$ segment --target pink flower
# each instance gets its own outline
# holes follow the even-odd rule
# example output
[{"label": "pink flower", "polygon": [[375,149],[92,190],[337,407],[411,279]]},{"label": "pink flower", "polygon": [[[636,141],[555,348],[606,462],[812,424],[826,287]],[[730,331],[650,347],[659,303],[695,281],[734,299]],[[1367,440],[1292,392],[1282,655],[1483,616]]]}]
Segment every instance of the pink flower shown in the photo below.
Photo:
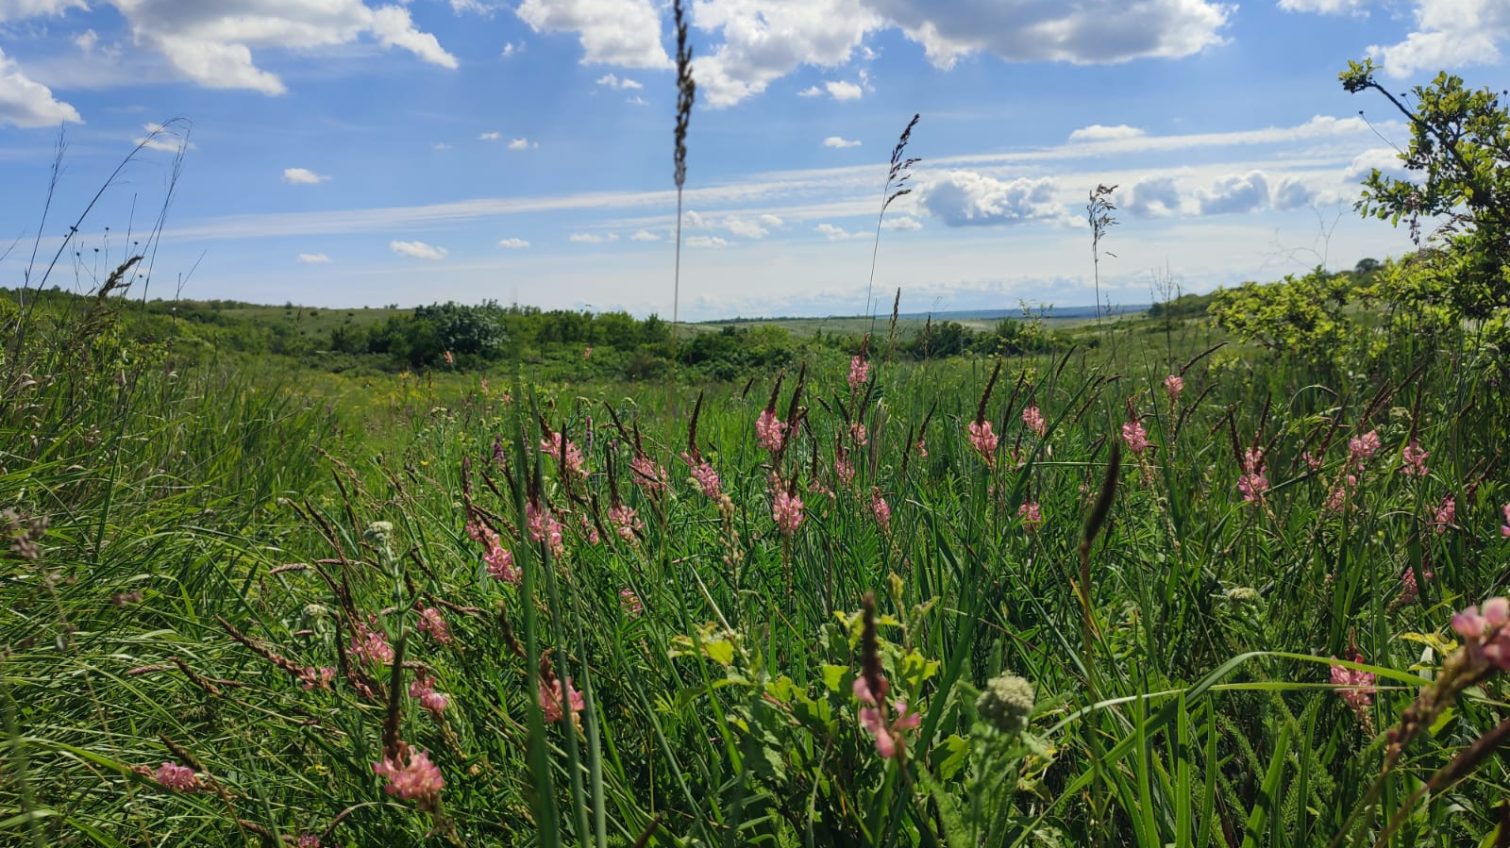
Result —
[{"label": "pink flower", "polygon": [[387,665],[394,659],[394,651],[384,632],[365,623],[357,622],[354,626],[354,631],[349,649],[356,657],[369,663]]},{"label": "pink flower", "polygon": [[1129,450],[1140,455],[1147,450],[1150,446],[1146,431],[1140,421],[1132,419],[1122,425],[1122,437]]},{"label": "pink flower", "polygon": [[778,490],[772,500],[772,510],[773,518],[779,529],[786,535],[790,536],[798,529],[804,520],[803,503],[799,497],[784,490]]},{"label": "pink flower", "polygon": [[616,534],[625,541],[633,543],[636,539],[636,533],[643,528],[643,523],[637,517],[636,511],[628,505],[621,503],[610,507],[608,514],[610,523],[614,525]]},{"label": "pink flower", "polygon": [[601,540],[599,532],[595,524],[591,521],[586,513],[579,513],[579,520],[582,527],[582,531],[585,538],[589,545],[597,546]]},{"label": "pink flower", "polygon": [[928,451],[924,437],[919,436],[915,443],[914,448],[917,454],[921,458],[928,458]]},{"label": "pink flower", "polygon": [[531,502],[526,505],[526,521],[529,538],[536,543],[546,542],[553,556],[560,558],[564,553],[564,539],[562,526],[550,510]]},{"label": "pink flower", "polygon": [[1501,528],[1502,537],[1510,537],[1510,503],[1503,505],[1502,512],[1504,516],[1505,523]]},{"label": "pink flower", "polygon": [[483,557],[487,572],[492,578],[518,586],[522,579],[522,573],[514,564],[514,558],[511,551],[502,547],[495,534],[490,541],[488,550]]},{"label": "pink flower", "polygon": [[644,607],[643,603],[634,590],[628,587],[624,587],[619,590],[619,597],[621,605],[625,613],[631,616],[640,616],[644,611]]},{"label": "pink flower", "polygon": [[994,434],[992,425],[989,420],[982,419],[970,423],[967,428],[970,442],[972,446],[988,465],[994,465],[996,451],[998,444],[998,437]]},{"label": "pink flower", "polygon": [[399,750],[395,756],[373,764],[374,773],[386,779],[385,792],[406,801],[419,801],[422,807],[433,805],[445,785],[439,768],[432,763],[426,752],[409,748],[405,743],[399,743]]},{"label": "pink flower", "polygon": [[1324,459],[1319,453],[1310,451],[1303,452],[1303,459],[1311,471],[1314,472],[1320,469],[1324,463]]},{"label": "pink flower", "polygon": [[[1397,603],[1402,605],[1414,602],[1419,597],[1419,588],[1413,568],[1407,567],[1399,577],[1400,591]],[[1434,579],[1434,572],[1423,568],[1422,575],[1426,580]]]},{"label": "pink flower", "polygon": [[423,633],[429,636],[437,643],[443,645],[450,645],[453,640],[448,624],[439,610],[434,607],[427,607],[420,610],[417,628]]},{"label": "pink flower", "polygon": [[299,671],[298,678],[302,688],[307,691],[318,688],[323,689],[328,689],[335,678],[336,670],[332,667],[306,667]]},{"label": "pink flower", "polygon": [[[1347,687],[1336,689],[1337,693],[1353,710],[1365,724],[1372,723],[1368,711],[1372,704],[1376,677],[1373,673],[1361,670],[1355,670],[1339,665],[1331,665],[1330,670],[1331,684],[1340,687]],[[1362,662],[1363,657],[1355,654],[1351,661]]]},{"label": "pink flower", "polygon": [[304,834],[299,836],[295,844],[297,848],[321,848],[321,842],[318,836],[313,834]]},{"label": "pink flower", "polygon": [[1170,402],[1173,403],[1177,401],[1184,389],[1184,381],[1182,377],[1178,375],[1172,374],[1164,378],[1163,385]]},{"label": "pink flower", "polygon": [[834,467],[836,478],[840,485],[847,487],[852,483],[856,473],[853,465],[846,454],[841,454],[836,455]]},{"label": "pink flower", "polygon": [[587,476],[583,456],[579,448],[571,441],[565,438],[563,433],[547,431],[544,438],[540,441],[539,450],[543,453],[560,461],[563,457],[563,440],[565,440],[563,470],[572,476],[580,478]]},{"label": "pink flower", "polygon": [[1269,483],[1266,477],[1260,473],[1249,473],[1241,476],[1238,482],[1238,488],[1245,502],[1256,503],[1262,500],[1269,487]]},{"label": "pink flower", "polygon": [[714,500],[719,500],[722,496],[720,479],[718,473],[706,459],[696,458],[684,452],[683,457],[691,470],[691,475],[695,483],[705,496]]},{"label": "pink flower", "polygon": [[1479,607],[1471,606],[1453,616],[1452,629],[1462,638],[1470,655],[1489,662],[1501,670],[1510,671],[1510,620],[1510,598],[1496,597],[1485,602],[1481,613]]},{"label": "pink flower", "polygon": [[878,487],[873,487],[871,491],[871,508],[874,518],[884,531],[889,532],[891,517],[891,509]]},{"label": "pink flower", "polygon": [[848,375],[848,383],[852,391],[855,391],[869,379],[870,365],[861,353],[852,358]]},{"label": "pink flower", "polygon": [[859,422],[853,422],[850,426],[850,436],[854,443],[859,447],[865,447],[868,443],[868,433],[865,425]]},{"label": "pink flower", "polygon": [[786,433],[786,424],[778,419],[774,409],[765,409],[758,418],[755,425],[757,441],[763,448],[773,453],[779,452],[784,445]]},{"label": "pink flower", "polygon": [[572,686],[569,678],[564,685],[560,679],[546,679],[542,677],[539,687],[539,699],[546,723],[558,723],[565,717],[568,707],[574,719],[585,707],[585,702],[581,693]]},{"label": "pink flower", "polygon": [[1450,529],[1455,518],[1455,499],[1450,495],[1445,497],[1433,515],[1429,520],[1429,524],[1437,534],[1444,534]]},{"label": "pink flower", "polygon": [[1426,462],[1430,454],[1419,445],[1418,441],[1412,439],[1402,452],[1402,459],[1403,463],[1400,472],[1408,476],[1426,477],[1429,473]]},{"label": "pink flower", "polygon": [[422,708],[429,712],[434,717],[439,718],[449,705],[449,697],[435,690],[433,678],[421,671],[412,682],[409,688],[409,695],[418,700]]},{"label": "pink flower", "polygon": [[666,488],[666,473],[664,467],[658,465],[646,455],[642,453],[636,453],[630,464],[635,483],[649,494],[653,494]]},{"label": "pink flower", "polygon": [[1021,519],[1024,531],[1031,534],[1035,532],[1042,524],[1041,505],[1035,501],[1027,501],[1019,506],[1018,515]]},{"label": "pink flower", "polygon": [[1027,428],[1040,437],[1045,436],[1047,429],[1047,423],[1039,408],[1036,404],[1030,404],[1022,411],[1022,419]]},{"label": "pink flower", "polygon": [[1375,429],[1361,435],[1351,438],[1348,443],[1349,455],[1349,461],[1355,467],[1360,468],[1377,453],[1381,446],[1381,439]]},{"label": "pink flower", "polygon": [[921,725],[921,715],[910,710],[905,701],[901,700],[894,701],[890,706],[897,716],[888,722],[884,702],[887,688],[883,677],[879,693],[873,692],[864,677],[860,676],[854,681],[853,692],[862,705],[858,713],[858,719],[862,728],[874,738],[877,752],[882,758],[890,759],[905,753],[907,734]]},{"label": "pink flower", "polygon": [[197,791],[202,788],[199,778],[193,769],[165,760],[154,772],[154,778],[163,787],[172,791],[185,793]]}]

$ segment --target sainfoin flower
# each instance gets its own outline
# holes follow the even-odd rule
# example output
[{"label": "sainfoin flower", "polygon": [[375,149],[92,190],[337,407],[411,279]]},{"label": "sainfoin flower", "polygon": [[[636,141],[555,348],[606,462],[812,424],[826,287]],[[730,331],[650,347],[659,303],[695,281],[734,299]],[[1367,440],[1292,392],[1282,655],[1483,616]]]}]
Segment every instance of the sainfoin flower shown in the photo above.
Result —
[{"label": "sainfoin flower", "polygon": [[564,471],[572,476],[585,477],[586,471],[583,456],[579,448],[561,432],[547,432],[539,445],[540,451],[562,462]]},{"label": "sainfoin flower", "polygon": [[1368,432],[1352,438],[1348,441],[1349,461],[1356,467],[1361,467],[1378,452],[1382,443],[1377,431],[1372,430]]},{"label": "sainfoin flower", "polygon": [[721,483],[718,473],[707,460],[684,453],[683,458],[691,470],[692,479],[704,495],[714,500],[718,500],[722,497]]},{"label": "sainfoin flower", "polygon": [[635,483],[649,494],[653,494],[666,488],[666,473],[664,467],[658,465],[645,454],[637,452],[630,464]]},{"label": "sainfoin flower", "polygon": [[433,806],[445,784],[439,769],[429,758],[426,752],[409,748],[406,743],[401,742],[395,755],[372,765],[374,773],[386,779],[385,792],[406,801],[417,801],[423,806]]},{"label": "sainfoin flower", "polygon": [[1510,503],[1506,503],[1502,508],[1502,515],[1503,513],[1505,523],[1501,528],[1501,535],[1504,537],[1510,537]]},{"label": "sainfoin flower", "polygon": [[323,689],[328,689],[335,678],[336,669],[332,667],[305,667],[299,671],[298,678],[302,688],[307,691],[318,688]]},{"label": "sainfoin flower", "polygon": [[928,452],[925,439],[920,435],[915,442],[914,449],[920,458],[928,458]]},{"label": "sainfoin flower", "polygon": [[[1414,569],[1408,566],[1402,573],[1399,580],[1400,586],[1400,594],[1396,603],[1400,606],[1414,602],[1419,597],[1419,588]],[[1424,579],[1429,580],[1434,579],[1434,573],[1423,566],[1422,575]]]},{"label": "sainfoin flower", "polygon": [[774,409],[765,409],[756,420],[755,426],[757,441],[763,448],[773,453],[779,452],[784,445],[787,424],[779,420]]},{"label": "sainfoin flower", "polygon": [[853,422],[850,426],[850,435],[853,442],[860,447],[865,447],[868,443],[868,432],[864,424],[859,422]]},{"label": "sainfoin flower", "polygon": [[314,834],[303,834],[298,837],[295,844],[297,848],[321,848],[321,842],[319,837]]},{"label": "sainfoin flower", "polygon": [[[1371,717],[1368,712],[1373,702],[1376,676],[1370,672],[1353,669],[1340,665],[1331,665],[1330,670],[1330,677],[1332,684],[1341,688],[1335,690],[1366,726],[1371,726]],[[1362,662],[1362,656],[1355,653],[1351,659],[1354,662]]]},{"label": "sainfoin flower", "polygon": [[871,494],[871,508],[874,518],[884,531],[890,531],[891,509],[878,487],[872,487]]},{"label": "sainfoin flower", "polygon": [[540,705],[547,723],[558,723],[566,716],[568,708],[574,719],[585,707],[585,702],[581,693],[572,686],[569,679],[564,682],[558,678],[547,679],[542,676],[539,686],[539,695]]},{"label": "sainfoin flower", "polygon": [[1037,501],[1027,501],[1019,506],[1018,514],[1022,521],[1024,532],[1034,533],[1042,524],[1041,506]]},{"label": "sainfoin flower", "polygon": [[418,700],[421,707],[437,718],[445,711],[449,704],[449,697],[435,690],[434,681],[427,673],[421,672],[412,681],[408,691],[410,696]]},{"label": "sainfoin flower", "polygon": [[870,365],[861,353],[852,358],[848,375],[848,383],[852,391],[856,390],[869,379]]},{"label": "sainfoin flower", "polygon": [[427,607],[420,610],[417,628],[441,645],[450,645],[453,640],[448,624],[439,610],[434,607]]},{"label": "sainfoin flower", "polygon": [[626,587],[620,589],[618,594],[621,606],[626,614],[633,616],[640,616],[644,611],[644,606],[642,601],[632,588]]},{"label": "sainfoin flower", "polygon": [[1172,403],[1177,401],[1184,389],[1184,380],[1180,375],[1172,374],[1166,377],[1163,382],[1164,388],[1169,399]]},{"label": "sainfoin flower", "polygon": [[608,512],[609,522],[613,524],[617,535],[622,539],[629,542],[635,541],[637,532],[643,528],[643,522],[637,518],[636,510],[623,503],[612,505]]},{"label": "sainfoin flower", "polygon": [[993,465],[998,444],[998,437],[994,434],[992,425],[989,420],[982,419],[970,423],[967,427],[970,442],[973,448],[978,452],[988,465]]},{"label": "sainfoin flower", "polygon": [[1400,472],[1408,476],[1426,477],[1430,472],[1425,462],[1429,456],[1429,452],[1422,448],[1417,440],[1412,439],[1402,451],[1402,465]]},{"label": "sainfoin flower", "polygon": [[1246,502],[1255,503],[1261,500],[1270,487],[1264,472],[1264,454],[1261,448],[1250,448],[1244,454],[1242,462],[1243,473],[1238,482],[1238,488]]},{"label": "sainfoin flower", "polygon": [[579,520],[582,527],[582,531],[585,538],[589,545],[598,545],[601,540],[600,534],[594,522],[590,520],[586,513],[579,513]]},{"label": "sainfoin flower", "polygon": [[1122,437],[1129,450],[1136,454],[1143,454],[1150,446],[1146,431],[1141,422],[1133,418],[1121,426]]},{"label": "sainfoin flower", "polygon": [[354,631],[349,649],[352,654],[365,661],[376,664],[390,664],[394,658],[394,651],[385,633],[362,622],[357,622],[354,626]]},{"label": "sainfoin flower", "polygon": [[1465,641],[1465,648],[1473,659],[1487,662],[1503,671],[1510,671],[1510,622],[1510,600],[1505,597],[1496,597],[1484,602],[1481,613],[1479,606],[1471,606],[1453,616],[1452,629]]},{"label": "sainfoin flower", "polygon": [[1455,518],[1455,499],[1450,495],[1445,497],[1429,521],[1430,525],[1437,534],[1446,533],[1451,527]]},{"label": "sainfoin flower", "polygon": [[526,505],[526,521],[529,538],[535,543],[546,542],[553,556],[560,557],[564,552],[564,539],[561,525],[548,507],[544,507],[532,502]]},{"label": "sainfoin flower", "polygon": [[155,771],[153,775],[157,783],[165,788],[175,792],[191,792],[199,790],[202,786],[197,775],[193,769],[165,760]]},{"label": "sainfoin flower", "polygon": [[863,675],[856,678],[853,687],[854,696],[862,703],[858,716],[861,727],[874,739],[877,752],[882,758],[890,759],[905,753],[907,734],[921,725],[921,715],[911,710],[904,700],[896,700],[889,706],[896,716],[888,721],[884,704],[887,687],[882,677],[880,692],[873,692]]},{"label": "sainfoin flower", "polygon": [[840,485],[848,487],[851,484],[856,474],[855,469],[847,455],[841,453],[836,456],[834,465],[836,478]]},{"label": "sainfoin flower", "polygon": [[495,579],[517,585],[522,581],[522,573],[514,564],[514,558],[512,552],[501,545],[495,534],[489,543],[488,549],[484,556],[484,562],[488,574]]},{"label": "sainfoin flower", "polygon": [[796,495],[783,490],[778,490],[772,500],[772,512],[774,521],[783,534],[790,536],[800,527],[804,519],[803,509],[804,505],[800,498]]},{"label": "sainfoin flower", "polygon": [[1022,412],[1022,421],[1026,427],[1040,437],[1045,436],[1047,429],[1047,423],[1039,408],[1036,404],[1030,404]]}]

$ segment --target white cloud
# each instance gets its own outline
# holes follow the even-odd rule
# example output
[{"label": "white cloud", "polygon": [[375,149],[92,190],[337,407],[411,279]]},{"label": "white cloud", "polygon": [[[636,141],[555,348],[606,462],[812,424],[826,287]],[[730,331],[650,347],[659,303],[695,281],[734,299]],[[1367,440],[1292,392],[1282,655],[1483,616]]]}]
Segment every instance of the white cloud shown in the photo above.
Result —
[{"label": "white cloud", "polygon": [[297,257],[297,261],[303,264],[329,264],[332,260],[326,253],[299,253]]},{"label": "white cloud", "polygon": [[82,119],[74,107],[55,98],[49,88],[31,79],[21,72],[20,68],[0,50],[0,126],[8,124],[24,128],[56,126],[63,123],[81,123]]},{"label": "white cloud", "polygon": [[656,242],[661,240],[661,236],[657,233],[644,229],[640,229],[630,236],[631,240],[639,242]]},{"label": "white cloud", "polygon": [[784,220],[779,216],[774,214],[766,213],[759,216],[758,221],[764,226],[770,228],[779,228],[785,225]]},{"label": "white cloud", "polygon": [[835,69],[847,63],[867,32],[880,26],[883,20],[866,6],[866,0],[706,0],[693,5],[693,24],[705,33],[721,33],[724,39],[709,54],[694,60],[694,77],[710,108],[727,107],[765,91],[770,83],[805,65]]},{"label": "white cloud", "polygon": [[642,97],[638,95],[633,95],[626,98],[626,103],[631,105],[642,106],[648,105],[648,102]]},{"label": "white cloud", "polygon": [[1269,201],[1268,182],[1264,172],[1252,171],[1246,174],[1229,176],[1216,181],[1208,188],[1196,192],[1199,211],[1204,215],[1250,212],[1263,208]]},{"label": "white cloud", "polygon": [[1006,181],[972,171],[957,170],[929,176],[919,191],[920,205],[950,227],[981,225],[1013,224],[1029,220],[1045,220],[1062,219],[1065,215],[1063,206],[1056,201],[1056,182],[1051,178],[1020,178]]},{"label": "white cloud", "polygon": [[307,185],[323,183],[330,180],[330,176],[318,174],[308,169],[294,167],[296,168],[285,168],[282,174],[283,182],[293,185]]},{"label": "white cloud", "polygon": [[846,101],[860,99],[864,92],[859,85],[846,81],[827,81],[824,88],[835,101]]},{"label": "white cloud", "polygon": [[485,141],[498,141],[502,139],[502,134],[497,131],[489,131],[479,134],[478,140]]},{"label": "white cloud", "polygon": [[807,98],[819,97],[824,94],[824,90],[815,84],[797,92],[797,96]]},{"label": "white cloud", "polygon": [[838,226],[824,222],[816,225],[814,229],[825,236],[830,241],[844,240],[857,237],[863,234],[856,233],[852,233]]},{"label": "white cloud", "polygon": [[50,15],[60,15],[72,9],[86,10],[87,6],[84,0],[0,0],[0,22],[11,20],[20,20],[31,17]]},{"label": "white cloud", "polygon": [[451,145],[449,143],[441,142],[437,142],[432,145],[432,149],[436,151],[447,151],[451,149]]},{"label": "white cloud", "polygon": [[884,218],[881,225],[882,230],[897,231],[915,231],[923,229],[922,223],[915,218],[910,216],[898,216],[900,217]]},{"label": "white cloud", "polygon": [[501,239],[496,245],[501,248],[515,250],[526,248],[530,246],[530,242],[521,238],[513,237]]},{"label": "white cloud", "polygon": [[508,150],[515,151],[526,150],[539,147],[538,142],[533,142],[526,138],[521,138],[511,139],[507,146]]},{"label": "white cloud", "polygon": [[751,239],[760,239],[770,234],[769,230],[757,221],[730,217],[723,222],[725,227],[731,234]]},{"label": "white cloud", "polygon": [[1183,58],[1222,42],[1221,31],[1228,23],[1236,6],[1205,0],[1081,0],[1072,4],[1040,0],[956,0],[944,4],[933,0],[867,0],[867,5],[903,28],[909,37],[922,44],[929,59],[940,67],[950,67],[960,58],[976,52],[990,52],[1007,61],[1065,61],[1077,64],[1117,63],[1142,58]]},{"label": "white cloud", "polygon": [[1168,176],[1151,176],[1142,178],[1117,193],[1117,205],[1132,215],[1138,217],[1161,217],[1179,214],[1182,209],[1182,195],[1174,179]]},{"label": "white cloud", "polygon": [[1273,188],[1269,199],[1271,207],[1276,210],[1283,211],[1311,206],[1318,198],[1317,194],[1305,181],[1292,177],[1283,177]]},{"label": "white cloud", "polygon": [[594,233],[574,233],[569,236],[569,241],[576,243],[594,244],[611,243],[617,241],[619,237],[617,233],[600,234]]},{"label": "white cloud", "polygon": [[625,77],[622,78],[612,73],[609,73],[602,76],[595,81],[598,86],[615,89],[628,90],[638,90],[643,89],[643,84],[633,79]]},{"label": "white cloud", "polygon": [[1403,179],[1409,173],[1396,150],[1389,148],[1371,148],[1357,155],[1352,161],[1345,173],[1346,180],[1356,181],[1366,178],[1376,169],[1387,176]]},{"label": "white cloud", "polygon": [[829,136],[823,140],[823,146],[828,148],[839,149],[851,148],[861,146],[861,142],[857,140],[846,139],[839,136]]},{"label": "white cloud", "polygon": [[394,253],[414,258],[432,261],[441,261],[448,255],[448,249],[441,247],[435,246],[422,241],[412,241],[394,240],[389,243],[390,250]]},{"label": "white cloud", "polygon": [[1306,12],[1326,14],[1340,14],[1360,11],[1369,0],[1279,0],[1278,6],[1285,11],[1298,12]]},{"label": "white cloud", "polygon": [[1124,124],[1111,126],[1093,124],[1075,130],[1070,134],[1068,139],[1070,143],[1083,142],[1120,140],[1143,137],[1147,134],[1144,130]]},{"label": "white cloud", "polygon": [[156,122],[147,122],[143,127],[146,135],[135,139],[134,143],[145,149],[176,154],[185,149],[194,149],[195,145],[187,140],[181,126],[166,127]]},{"label": "white cloud", "polygon": [[1416,30],[1409,33],[1404,41],[1393,45],[1371,46],[1367,52],[1380,58],[1386,72],[1393,77],[1401,78],[1445,68],[1498,64],[1503,57],[1499,46],[1510,39],[1510,5],[1502,0],[1417,0],[1415,12]]},{"label": "white cloud", "polygon": [[523,0],[515,11],[518,17],[537,32],[573,32],[577,34],[584,52],[582,61],[638,68],[664,68],[671,65],[661,41],[661,16],[650,0]]},{"label": "white cloud", "polygon": [[292,3],[285,0],[218,0],[210,4],[199,0],[110,0],[126,21],[134,42],[160,51],[180,74],[208,88],[245,89],[278,95],[287,90],[279,77],[254,65],[253,49],[308,50],[345,45],[369,36],[382,46],[403,48],[428,63],[452,69],[458,66],[456,58],[442,48],[434,36],[416,29],[406,8],[393,5],[371,8],[362,0],[325,0],[319,3]]},{"label": "white cloud", "polygon": [[500,56],[506,58],[510,57],[524,50],[524,43],[506,42],[500,52]]},{"label": "white cloud", "polygon": [[694,235],[686,238],[685,242],[688,247],[699,248],[720,248],[729,246],[730,243],[725,239],[718,236]]},{"label": "white cloud", "polygon": [[84,32],[74,37],[73,42],[83,53],[90,53],[93,51],[99,40],[98,34],[92,29],[89,29]]}]

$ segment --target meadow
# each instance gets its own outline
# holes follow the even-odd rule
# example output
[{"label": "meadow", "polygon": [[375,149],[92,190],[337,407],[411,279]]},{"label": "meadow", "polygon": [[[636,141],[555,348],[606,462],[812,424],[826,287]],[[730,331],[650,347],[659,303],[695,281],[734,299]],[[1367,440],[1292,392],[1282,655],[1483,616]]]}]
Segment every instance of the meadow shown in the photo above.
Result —
[{"label": "meadow", "polygon": [[[118,296],[0,299],[6,341],[0,375],[0,532],[2,540],[0,841],[14,845],[1067,846],[1510,845],[1504,672],[1510,658],[1510,501],[1504,307],[1435,297],[1472,268],[1434,263],[1485,243],[1462,244],[1351,274],[1316,273],[1228,291],[1192,308],[1085,322],[1057,331],[1014,325],[937,349],[889,321],[794,342],[778,328],[691,333],[609,318],[631,348],[517,333],[527,314],[447,305],[363,316],[349,355],[385,357],[394,370],[314,367],[340,350],[271,347],[295,307],[250,309],[230,329]],[[346,317],[314,313],[332,341]],[[600,315],[548,320],[592,328]],[[434,345],[465,336],[475,351]],[[656,364],[637,380],[633,357]]]}]

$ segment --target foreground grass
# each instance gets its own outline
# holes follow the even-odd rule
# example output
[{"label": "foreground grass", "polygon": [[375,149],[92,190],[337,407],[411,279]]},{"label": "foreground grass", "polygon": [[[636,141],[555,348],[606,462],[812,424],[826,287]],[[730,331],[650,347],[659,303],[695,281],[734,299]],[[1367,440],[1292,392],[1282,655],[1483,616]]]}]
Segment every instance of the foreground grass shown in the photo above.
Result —
[{"label": "foreground grass", "polygon": [[[92,332],[88,344],[57,335],[11,355],[0,422],[0,506],[14,507],[17,545],[5,556],[4,776],[0,778],[0,834],[35,845],[481,844],[712,845],[1314,845],[1345,837],[1371,845],[1397,808],[1411,811],[1389,838],[1396,844],[1462,845],[1496,838],[1508,774],[1494,759],[1420,802],[1407,796],[1504,717],[1502,685],[1493,679],[1457,700],[1369,793],[1388,753],[1387,731],[1452,650],[1452,611],[1503,591],[1510,561],[1501,531],[1507,420],[1501,365],[1471,350],[1406,341],[1345,366],[1246,360],[1225,349],[1200,357],[1206,339],[1119,334],[1092,351],[1003,363],[975,359],[901,367],[877,353],[867,380],[851,385],[839,361],[785,373],[774,409],[792,428],[779,455],[758,445],[754,431],[776,377],[708,387],[544,386],[460,376],[320,380],[295,389],[254,370],[185,369]],[[394,795],[373,764],[413,765],[422,750],[442,778]],[[1368,697],[1339,697],[1332,667],[1369,672]],[[1238,488],[1251,449],[1267,487],[1249,503]],[[967,433],[983,407],[999,444],[982,455]],[[1400,473],[1410,440],[1430,451],[1427,476]],[[541,427],[564,433],[583,455],[581,476],[551,441]],[[717,471],[721,492],[689,478],[688,451]],[[660,491],[630,468],[638,452],[665,471]],[[561,523],[561,549],[529,540],[550,515]],[[156,770],[165,761],[192,771],[173,792]],[[1380,448],[1364,460],[1347,443],[1373,431]],[[1124,427],[1135,417],[1153,446],[1139,453]],[[1102,491],[1113,499],[1103,521],[1085,521]],[[1042,436],[1023,419],[1029,405],[1043,414]],[[1163,386],[1175,371],[1186,381],[1177,400]]]}]

